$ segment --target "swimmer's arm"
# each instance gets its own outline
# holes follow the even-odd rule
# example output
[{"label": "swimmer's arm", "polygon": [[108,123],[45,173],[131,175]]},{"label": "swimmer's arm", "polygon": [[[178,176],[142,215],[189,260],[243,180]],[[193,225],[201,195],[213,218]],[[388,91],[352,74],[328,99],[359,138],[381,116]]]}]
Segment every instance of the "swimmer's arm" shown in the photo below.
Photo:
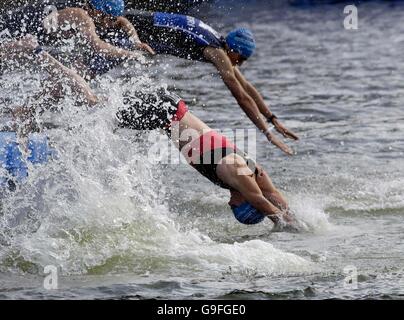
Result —
[{"label": "swimmer's arm", "polygon": [[283,126],[277,118],[273,118],[273,114],[270,109],[266,104],[262,96],[254,86],[248,81],[245,78],[237,67],[233,69],[235,69],[235,74],[237,78],[243,87],[249,95],[253,98],[257,105],[261,113],[269,120],[273,123],[278,132],[284,135],[284,137],[290,138],[295,140],[299,139],[297,135]]},{"label": "swimmer's arm", "polygon": [[142,56],[139,53],[118,48],[100,39],[96,32],[96,28],[94,22],[90,17],[84,10],[77,8],[70,8],[59,11],[59,23],[63,23],[63,22],[67,25],[71,25],[75,24],[79,32],[90,45],[94,50],[107,56],[114,59],[123,59],[121,60],[132,59],[137,60]]},{"label": "swimmer's arm", "polygon": [[260,112],[255,102],[251,97],[244,89],[238,80],[235,74],[234,69],[230,61],[227,56],[223,50],[209,47],[204,50],[204,55],[209,61],[213,63],[219,72],[220,76],[235,98],[240,106],[246,114],[261,132],[265,132],[268,128],[268,126],[262,117]]},{"label": "swimmer's arm", "polygon": [[272,132],[268,131],[269,126],[263,118],[255,102],[247,92],[246,92],[237,78],[233,67],[229,59],[223,50],[209,47],[204,50],[204,56],[215,65],[226,85],[232,93],[239,105],[250,119],[261,132],[265,132],[265,135],[269,142],[270,142],[279,148],[288,155],[292,155],[293,151],[285,144],[275,136]]},{"label": "swimmer's arm", "polygon": [[65,83],[72,88],[79,97],[77,102],[86,104],[89,106],[93,106],[98,103],[98,99],[86,82],[78,74],[62,65],[62,64],[46,52],[42,51],[42,52],[35,54],[34,58],[39,62],[40,67],[50,74],[50,83],[40,92],[29,99],[30,104],[15,109],[12,116],[22,125],[18,127],[21,135],[26,135],[34,130],[36,121],[35,115],[39,112],[41,112],[50,108],[56,104],[63,95],[63,88]]},{"label": "swimmer's arm", "polygon": [[27,61],[34,61],[53,78],[53,81],[58,81],[63,78],[63,79],[74,91],[83,96],[86,101],[91,105],[97,104],[98,98],[93,94],[91,89],[85,81],[85,80],[72,70],[66,67],[48,53],[42,50],[35,38],[31,36],[27,36],[19,40],[3,46],[0,50],[2,57],[6,57],[9,59],[30,59]]},{"label": "swimmer's arm", "polygon": [[127,33],[128,37],[129,36],[131,41],[136,44],[141,42],[137,32],[135,28],[131,22],[127,19],[123,17],[118,17],[116,21],[115,27],[122,30]]},{"label": "swimmer's arm", "polygon": [[248,81],[247,81],[238,68],[239,67],[235,67],[234,69],[236,77],[248,94],[253,98],[257,105],[260,111],[267,119],[271,118],[273,114],[267,106],[262,96],[254,86]]},{"label": "swimmer's arm", "polygon": [[130,39],[137,49],[145,51],[152,55],[156,54],[154,50],[148,45],[146,43],[142,43],[135,28],[131,22],[127,19],[123,17],[117,17],[116,27],[119,28],[125,32],[126,32]]},{"label": "swimmer's arm", "polygon": [[19,60],[23,59],[32,55],[34,51],[39,45],[36,39],[32,35],[28,35],[24,37],[24,38],[3,44],[0,45],[0,59],[3,60]]},{"label": "swimmer's arm", "polygon": [[46,52],[42,52],[38,54],[38,58],[41,66],[48,72],[55,81],[60,81],[64,77],[63,81],[75,91],[78,95],[82,96],[84,101],[91,106],[93,106],[98,103],[98,99],[84,79],[74,71],[66,67]]}]

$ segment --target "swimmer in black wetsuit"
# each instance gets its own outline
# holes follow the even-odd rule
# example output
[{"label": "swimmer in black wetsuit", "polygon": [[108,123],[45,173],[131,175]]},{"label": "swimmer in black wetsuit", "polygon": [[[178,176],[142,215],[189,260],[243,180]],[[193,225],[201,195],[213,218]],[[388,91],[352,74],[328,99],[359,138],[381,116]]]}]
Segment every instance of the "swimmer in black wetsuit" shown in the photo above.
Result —
[{"label": "swimmer in black wetsuit", "polygon": [[224,37],[207,24],[193,17],[168,13],[158,12],[154,13],[130,13],[125,15],[136,27],[140,40],[149,44],[158,54],[168,54],[187,59],[211,63],[215,66],[223,80],[243,110],[260,131],[264,133],[268,140],[288,154],[292,154],[291,149],[274,135],[271,132],[266,121],[271,122],[280,133],[285,137],[298,140],[297,136],[285,127],[269,109],[262,97],[255,87],[245,79],[239,69],[242,64],[251,57],[256,48],[255,40],[251,31],[243,28],[234,30]]},{"label": "swimmer in black wetsuit", "polygon": [[199,119],[190,113],[184,101],[175,95],[163,91],[157,94],[136,93],[127,97],[125,101],[127,108],[120,110],[117,114],[117,118],[121,127],[137,130],[145,130],[164,129],[181,152],[189,164],[214,184],[230,191],[231,197],[229,203],[236,219],[243,224],[256,224],[262,222],[267,216],[275,223],[277,230],[296,231],[302,226],[291,214],[286,200],[273,184],[269,176],[262,167],[257,164],[225,137],[211,129]]}]

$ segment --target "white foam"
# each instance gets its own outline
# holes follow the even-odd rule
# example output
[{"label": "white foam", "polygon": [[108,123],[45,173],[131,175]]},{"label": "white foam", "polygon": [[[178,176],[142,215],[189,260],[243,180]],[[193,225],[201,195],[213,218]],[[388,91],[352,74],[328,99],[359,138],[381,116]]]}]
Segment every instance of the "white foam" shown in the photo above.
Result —
[{"label": "white foam", "polygon": [[324,209],[329,200],[324,197],[315,197],[311,195],[305,194],[296,194],[294,195],[288,195],[291,210],[295,215],[299,221],[303,222],[306,227],[307,231],[318,233],[323,233],[329,231],[334,227],[330,224],[328,215],[324,211]]}]

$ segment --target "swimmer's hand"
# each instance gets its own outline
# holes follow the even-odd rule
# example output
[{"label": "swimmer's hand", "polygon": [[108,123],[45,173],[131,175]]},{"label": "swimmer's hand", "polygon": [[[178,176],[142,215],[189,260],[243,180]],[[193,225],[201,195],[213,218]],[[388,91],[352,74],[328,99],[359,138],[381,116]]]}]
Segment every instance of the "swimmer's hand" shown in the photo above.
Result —
[{"label": "swimmer's hand", "polygon": [[276,130],[280,133],[286,138],[288,138],[294,140],[299,140],[299,137],[294,133],[288,129],[276,118],[275,117],[272,121],[273,124]]},{"label": "swimmer's hand", "polygon": [[288,155],[290,155],[290,156],[294,154],[293,150],[282,141],[276,137],[273,133],[269,132],[266,135],[267,138],[269,142],[276,146]]},{"label": "swimmer's hand", "polygon": [[305,230],[306,229],[303,224],[300,223],[296,218],[296,217],[289,212],[285,213],[283,212],[278,214],[276,219],[273,219],[274,225],[272,232],[282,232],[299,233]]},{"label": "swimmer's hand", "polygon": [[140,43],[142,42],[138,43],[137,43],[135,47],[136,49],[147,52],[148,53],[153,56],[157,54],[156,53],[148,44],[144,43]]}]

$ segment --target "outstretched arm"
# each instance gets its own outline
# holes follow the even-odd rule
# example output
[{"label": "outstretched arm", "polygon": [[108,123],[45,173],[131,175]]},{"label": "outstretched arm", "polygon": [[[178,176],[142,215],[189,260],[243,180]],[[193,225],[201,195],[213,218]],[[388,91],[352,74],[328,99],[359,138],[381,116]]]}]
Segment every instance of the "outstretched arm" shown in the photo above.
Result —
[{"label": "outstretched arm", "polygon": [[289,155],[293,154],[292,150],[285,144],[274,136],[269,129],[269,126],[263,118],[261,113],[255,101],[246,91],[236,76],[235,69],[232,65],[229,59],[223,50],[209,47],[204,50],[205,57],[214,64],[223,80],[237,101],[239,105],[250,119],[256,126],[259,130],[265,134],[268,140]]},{"label": "outstretched arm", "polygon": [[56,82],[60,83],[61,81],[64,82],[73,89],[78,96],[82,97],[83,102],[87,103],[88,105],[92,106],[98,103],[98,99],[84,79],[74,71],[66,67],[46,52],[43,51],[38,54],[39,61],[41,65],[51,76]]},{"label": "outstretched arm", "polygon": [[230,61],[226,55],[223,50],[209,47],[205,49],[204,54],[207,59],[213,63],[219,72],[220,76],[235,98],[240,106],[246,114],[261,132],[267,132],[268,126],[262,117],[260,112],[255,102],[251,97],[244,89],[241,84],[238,80],[235,74],[234,69]]},{"label": "outstretched arm", "polygon": [[[86,82],[77,73],[63,65],[40,47],[36,41],[32,36],[27,36],[21,40],[11,43],[6,46],[0,47],[0,56],[9,60],[13,60],[20,63],[27,63],[31,64],[35,61],[40,67],[50,75],[50,85],[42,91],[29,99],[31,104],[16,108],[13,112],[13,117],[19,124],[17,128],[19,135],[26,136],[35,129],[37,124],[35,114],[44,110],[53,105],[62,96],[63,84],[67,84],[78,97],[79,102],[92,106],[98,102],[98,99]],[[49,92],[51,97],[46,97]]]},{"label": "outstretched arm", "polygon": [[273,123],[278,132],[280,132],[283,136],[291,139],[298,140],[298,136],[291,131],[286,128],[274,115],[266,104],[262,96],[254,86],[248,81],[247,81],[238,68],[235,68],[235,74],[237,78],[243,87],[249,95],[253,98],[257,105],[262,115],[267,119]]}]

